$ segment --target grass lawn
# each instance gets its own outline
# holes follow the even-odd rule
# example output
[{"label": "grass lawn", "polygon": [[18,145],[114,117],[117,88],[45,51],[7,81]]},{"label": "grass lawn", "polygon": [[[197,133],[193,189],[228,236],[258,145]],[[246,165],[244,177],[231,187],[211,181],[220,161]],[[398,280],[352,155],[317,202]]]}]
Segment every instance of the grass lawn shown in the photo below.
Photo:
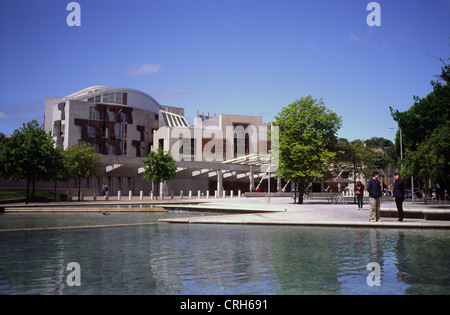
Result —
[{"label": "grass lawn", "polygon": [[[26,189],[2,189],[4,190],[0,190],[0,200],[8,200],[25,199],[26,197]],[[36,190],[35,193],[35,197],[38,198],[42,198],[53,197],[53,192],[40,190]],[[32,191],[30,188],[30,199],[31,197]]]}]

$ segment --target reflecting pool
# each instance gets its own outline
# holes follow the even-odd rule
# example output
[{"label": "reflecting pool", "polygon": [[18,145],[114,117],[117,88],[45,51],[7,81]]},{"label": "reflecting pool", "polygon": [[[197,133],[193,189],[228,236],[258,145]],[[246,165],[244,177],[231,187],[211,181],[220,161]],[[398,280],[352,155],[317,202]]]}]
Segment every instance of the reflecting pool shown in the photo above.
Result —
[{"label": "reflecting pool", "polygon": [[[218,225],[157,224],[158,218],[199,215],[179,212],[175,213],[116,213],[106,216],[99,214],[0,214],[0,229],[24,227],[87,226],[103,224],[150,223],[154,224],[134,226],[47,230],[19,232],[0,232],[0,294],[256,294],[450,294],[450,230],[350,228],[286,226]],[[369,286],[367,280],[373,278],[366,265],[373,262],[380,266],[380,286]],[[72,286],[68,280],[74,273],[66,268],[70,262],[78,262],[80,286]]]}]

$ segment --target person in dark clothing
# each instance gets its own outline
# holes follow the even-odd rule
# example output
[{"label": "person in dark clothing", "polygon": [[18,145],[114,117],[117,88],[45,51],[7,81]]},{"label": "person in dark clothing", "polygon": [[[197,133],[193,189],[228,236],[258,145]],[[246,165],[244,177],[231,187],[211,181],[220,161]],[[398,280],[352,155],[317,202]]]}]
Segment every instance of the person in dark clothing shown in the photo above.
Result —
[{"label": "person in dark clothing", "polygon": [[373,176],[369,181],[367,185],[367,190],[369,194],[369,199],[371,207],[369,218],[369,221],[372,222],[376,221],[378,222],[382,221],[379,219],[380,205],[380,199],[382,195],[381,186],[381,185],[378,179],[379,177],[379,173],[375,171],[374,170],[373,175]]},{"label": "person in dark clothing", "polygon": [[403,180],[398,172],[394,173],[394,175],[395,179],[393,193],[394,201],[395,201],[398,212],[399,217],[397,221],[398,222],[402,222],[404,214],[403,215],[403,211],[404,193],[405,195],[404,188],[404,180]]},{"label": "person in dark clothing", "polygon": [[364,187],[365,188],[361,181],[358,181],[356,185],[356,189],[355,191],[357,199],[358,205],[358,210],[361,210],[363,207]]}]

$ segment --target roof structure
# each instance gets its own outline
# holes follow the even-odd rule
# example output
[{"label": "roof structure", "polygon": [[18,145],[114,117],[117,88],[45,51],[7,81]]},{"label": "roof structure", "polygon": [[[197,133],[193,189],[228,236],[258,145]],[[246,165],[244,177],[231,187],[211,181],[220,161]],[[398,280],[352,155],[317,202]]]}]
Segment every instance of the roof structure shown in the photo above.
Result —
[{"label": "roof structure", "polygon": [[188,124],[184,116],[183,116],[166,111],[161,110],[160,112],[163,120],[167,127],[188,127]]}]

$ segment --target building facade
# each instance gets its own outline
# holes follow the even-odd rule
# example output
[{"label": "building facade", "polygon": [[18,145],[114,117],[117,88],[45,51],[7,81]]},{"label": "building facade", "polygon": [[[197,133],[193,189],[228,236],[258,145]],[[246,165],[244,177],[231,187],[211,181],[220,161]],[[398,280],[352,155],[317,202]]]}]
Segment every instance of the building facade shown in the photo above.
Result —
[{"label": "building facade", "polygon": [[[189,125],[184,115],[184,109],[160,104],[150,95],[134,89],[114,88],[99,85],[90,87],[64,97],[48,97],[45,102],[45,131],[52,135],[57,146],[66,149],[80,142],[90,143],[101,157],[102,168],[100,180],[91,179],[83,183],[83,189],[100,192],[102,184],[108,184],[111,194],[115,194],[119,191],[126,195],[130,190],[134,196],[142,192],[147,195],[153,188],[151,184],[142,179],[143,167],[142,160],[151,151],[160,147],[167,151],[171,152],[178,164],[177,178],[156,189],[166,195],[200,191],[204,194],[209,190],[216,190],[221,194],[224,189],[228,191],[232,189],[246,191],[255,186],[254,182],[261,172],[258,168],[270,150],[270,140],[268,136],[271,126],[262,122],[262,117],[254,116],[228,115],[211,116],[197,115],[194,125]],[[240,158],[251,155],[254,160],[236,164],[236,158]]]}]

